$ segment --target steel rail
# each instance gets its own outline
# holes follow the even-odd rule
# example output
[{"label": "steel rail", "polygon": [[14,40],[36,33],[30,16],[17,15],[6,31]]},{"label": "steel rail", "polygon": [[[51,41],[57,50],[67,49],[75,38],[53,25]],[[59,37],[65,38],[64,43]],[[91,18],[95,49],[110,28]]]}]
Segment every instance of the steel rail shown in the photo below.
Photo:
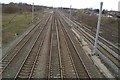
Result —
[{"label": "steel rail", "polygon": [[[109,41],[101,37],[101,36],[99,36],[101,40],[106,41],[104,43],[109,44],[109,46],[106,45],[104,44],[104,48],[108,51],[114,56],[115,55],[116,58],[117,58],[116,56],[116,54],[118,54],[118,56],[119,56],[119,50],[120,50],[119,47],[115,46],[115,45],[108,41]],[[82,25],[79,23],[77,21],[73,20],[72,21],[67,18],[64,14],[62,14],[66,18],[73,24],[79,27],[78,28],[80,28],[78,25],[82,26],[84,28],[90,31],[91,30]],[[103,44],[103,43],[99,40],[99,42],[98,43],[101,45],[101,43]],[[112,46],[112,48],[110,46]],[[75,23],[72,22],[75,22]],[[83,32],[83,29],[82,29]],[[119,57],[118,58],[119,59]],[[76,24],[75,23],[76,23]],[[76,24],[77,24],[77,25]],[[87,33],[87,32],[86,32]],[[113,53],[113,54],[112,53]]]},{"label": "steel rail", "polygon": [[[108,54],[112,56],[110,58],[110,56],[106,56],[117,66],[120,67],[119,63],[119,59],[120,60],[118,56],[114,57],[116,56],[113,56],[113,54],[112,54],[108,51],[105,49],[103,45],[99,45],[103,43],[99,42],[98,46],[98,50],[103,53],[103,51],[104,49],[106,53],[109,53],[107,54],[104,53],[104,55],[108,55]],[[89,40],[92,44],[93,46],[94,44],[94,39],[86,34],[82,31],[82,33],[78,28],[77,30],[83,35],[84,35],[85,38]],[[102,49],[101,50],[101,48],[102,48]],[[114,60],[113,61],[113,59],[114,59]]]},{"label": "steel rail", "polygon": [[60,40],[58,30],[58,28],[57,19],[55,23],[56,23],[55,27],[56,26],[57,38],[58,44],[58,48],[59,60],[60,66],[61,78],[63,80],[63,76],[62,65],[61,55],[60,52],[61,54],[60,45]]},{"label": "steel rail", "polygon": [[[8,65],[9,67],[9,65],[12,61],[17,55],[21,49],[25,46],[25,43],[26,45],[28,41],[26,41],[21,48],[17,49],[16,48],[17,52],[12,56],[13,57],[9,60],[8,61],[6,64],[3,68],[1,72],[0,73],[1,75],[3,72],[7,67]],[[30,38],[28,38],[29,41],[30,39],[31,38],[33,37],[31,35]],[[32,34],[33,36],[35,32],[38,32],[36,31]],[[39,30],[38,28],[37,30]],[[9,56],[9,55],[8,54],[8,56]],[[4,59],[5,59],[5,58],[4,57]]]},{"label": "steel rail", "polygon": [[[32,31],[36,32],[34,31],[35,27],[37,31],[38,26],[44,19],[44,18],[38,22],[37,23],[27,34],[24,35],[26,36],[22,37],[24,38],[20,40],[16,45],[17,47],[20,43],[21,45],[21,43],[23,40],[24,39],[28,36],[29,36]],[[7,54],[0,60],[1,63],[7,56],[11,55],[9,54]],[[13,49],[9,51],[9,53],[11,53],[14,48],[15,49],[14,47]],[[31,37],[27,38],[27,40],[26,41],[30,39],[30,38]],[[33,32],[33,34],[34,34],[34,33]]]},{"label": "steel rail", "polygon": [[[108,51],[109,50],[105,48],[104,47],[106,47],[102,45],[102,46],[102,48],[104,48],[105,51],[106,50],[108,52],[109,52],[109,54],[113,56],[113,59],[114,57],[117,61],[118,60],[116,63],[118,64],[115,65],[118,65],[119,59],[119,55],[118,57],[117,54],[113,54],[111,53]],[[91,38],[91,36],[83,30],[84,29],[78,28],[80,27],[71,21],[71,23],[72,23],[76,26],[78,27],[73,27],[78,29],[76,30],[82,31],[81,34],[85,34]],[[98,46],[99,44],[101,46],[100,44],[101,44],[103,43],[99,42]],[[92,38],[93,38],[93,37],[92,36]],[[88,37],[88,39],[89,39],[89,38]],[[100,52],[101,52],[101,51],[100,50]],[[114,56],[114,55],[115,55],[116,56]],[[116,62],[114,62],[114,63],[115,63]]]},{"label": "steel rail", "polygon": [[[67,45],[67,50],[68,50],[68,52],[71,62],[74,69],[77,79],[80,77],[78,76],[77,69],[76,68],[75,65],[74,65],[75,63],[73,62],[73,59],[70,53],[70,51],[68,47],[68,44],[65,38],[65,43]],[[64,35],[63,30],[61,29],[62,24],[61,25],[59,19],[57,19],[59,27],[61,29],[61,32],[63,34],[64,37],[66,36]],[[60,30],[59,30],[60,31]],[[60,32],[59,32],[60,33]]]},{"label": "steel rail", "polygon": [[[38,41],[40,37],[47,27],[45,27],[47,24],[50,18],[51,17],[49,17],[46,23],[42,29],[42,30],[37,37],[32,47],[28,53],[28,54],[24,60],[22,64],[15,77],[15,80],[19,78],[19,75],[22,70],[22,69],[24,66],[25,62],[27,62],[27,60],[31,55],[33,57],[32,53],[31,53],[33,49],[34,47],[35,49],[35,44],[37,44],[37,41],[40,42]],[[35,53],[34,52],[35,57],[33,61],[34,61],[33,64],[31,64],[33,63],[29,64],[33,66],[31,67],[28,79],[30,79],[33,73],[33,69],[34,69],[36,63],[39,56],[39,52],[41,48],[44,41],[45,35],[47,34],[44,33],[42,38],[43,38],[40,44],[38,51]],[[36,55],[35,56],[35,54],[36,54]]]},{"label": "steel rail", "polygon": [[83,62],[82,58],[80,57],[79,53],[76,48],[73,41],[71,39],[70,35],[68,34],[64,24],[63,23],[61,19],[60,21],[63,26],[61,26],[65,28],[63,28],[65,32],[69,38],[77,54],[77,55],[79,58],[81,62],[82,63],[86,73],[87,74],[90,79],[92,77],[90,76],[88,71],[84,63]]},{"label": "steel rail", "polygon": [[[114,53],[119,55],[120,48],[109,41],[104,38],[100,36],[99,37],[100,39],[98,43],[100,43],[100,42],[105,44],[103,45],[105,45],[110,49],[112,50],[108,50],[108,51],[112,52],[110,51],[114,52]],[[73,20],[73,22],[74,22],[80,26],[81,26],[87,30],[91,31],[89,30],[91,29],[89,29],[77,22],[78,21]],[[94,35],[90,35],[92,36]],[[79,27],[78,26],[78,28],[79,28]],[[87,32],[86,31],[86,33],[87,33]],[[94,38],[95,37],[93,37],[93,38]]]},{"label": "steel rail", "polygon": [[[51,42],[50,48],[50,52],[49,57],[50,55],[49,59],[48,70],[48,80],[50,80],[51,74],[50,75],[51,71],[51,63],[50,65],[51,61],[51,56],[52,52],[51,54],[52,50],[52,43],[53,37],[52,39],[53,36],[51,31],[51,38],[50,42],[51,40],[50,44]],[[52,28],[53,25],[53,21],[54,23],[53,18],[52,16],[51,30],[53,30],[53,26]]]},{"label": "steel rail", "polygon": [[[61,57],[60,52],[59,40],[59,36],[57,28],[57,24],[56,21],[55,16],[54,14],[53,19],[52,24],[53,22],[52,26],[52,30],[51,43],[50,56],[49,65],[49,69],[48,80],[51,79],[55,78],[59,78],[59,79],[63,80],[62,67]],[[52,49],[56,46],[56,49],[54,49],[55,50],[59,51],[57,52],[56,53],[52,51],[54,50]],[[55,60],[59,62],[57,63],[58,62],[54,62],[53,58],[55,58],[58,60]],[[54,69],[52,72],[53,67],[52,69],[53,65],[54,63]],[[52,41],[56,40],[55,43]]]}]

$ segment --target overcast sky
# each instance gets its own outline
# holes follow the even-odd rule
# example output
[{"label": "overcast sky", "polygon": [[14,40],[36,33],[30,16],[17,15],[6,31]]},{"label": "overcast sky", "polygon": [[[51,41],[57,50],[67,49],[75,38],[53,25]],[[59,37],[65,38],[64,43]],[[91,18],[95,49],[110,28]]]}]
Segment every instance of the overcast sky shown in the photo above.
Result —
[{"label": "overcast sky", "polygon": [[17,3],[20,2],[24,2],[30,4],[32,4],[34,1],[34,4],[39,5],[49,6],[58,7],[69,7],[71,4],[73,8],[79,8],[77,9],[84,8],[99,8],[100,4],[100,2],[103,2],[103,9],[114,10],[118,10],[118,3],[120,0],[3,0],[1,1],[0,2],[2,3],[17,2]]}]

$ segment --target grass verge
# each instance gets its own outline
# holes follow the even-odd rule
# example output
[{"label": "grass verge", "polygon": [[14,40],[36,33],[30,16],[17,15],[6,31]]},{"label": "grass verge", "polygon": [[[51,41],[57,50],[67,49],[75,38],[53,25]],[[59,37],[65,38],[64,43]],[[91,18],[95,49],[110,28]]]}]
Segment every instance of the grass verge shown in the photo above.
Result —
[{"label": "grass verge", "polygon": [[[17,14],[4,14],[3,12],[2,25],[2,42],[3,46],[7,45],[8,44],[19,36],[31,25],[32,25],[31,19],[32,21],[32,17],[31,13]],[[39,12],[37,15],[38,16],[37,19],[40,19],[42,17],[42,13]]]}]

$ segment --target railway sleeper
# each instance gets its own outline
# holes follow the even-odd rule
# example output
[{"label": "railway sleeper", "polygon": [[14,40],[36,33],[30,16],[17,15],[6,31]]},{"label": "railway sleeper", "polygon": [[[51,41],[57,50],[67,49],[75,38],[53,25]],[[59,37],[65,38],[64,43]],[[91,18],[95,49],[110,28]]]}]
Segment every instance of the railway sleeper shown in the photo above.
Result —
[{"label": "railway sleeper", "polygon": [[24,70],[27,69],[31,69],[32,67],[32,65],[26,65],[28,66],[23,66],[22,70],[23,68]]},{"label": "railway sleeper", "polygon": [[31,69],[26,69],[28,70],[21,70],[20,74],[25,73],[30,73]]},{"label": "railway sleeper", "polygon": [[17,79],[22,78],[26,78],[30,76],[28,75],[19,75]]},{"label": "railway sleeper", "polygon": [[29,76],[30,72],[31,71],[27,72],[22,72],[18,75],[21,76],[19,75],[25,76]]},{"label": "railway sleeper", "polygon": [[25,62],[29,63],[33,63],[33,61],[31,60],[29,60]]}]

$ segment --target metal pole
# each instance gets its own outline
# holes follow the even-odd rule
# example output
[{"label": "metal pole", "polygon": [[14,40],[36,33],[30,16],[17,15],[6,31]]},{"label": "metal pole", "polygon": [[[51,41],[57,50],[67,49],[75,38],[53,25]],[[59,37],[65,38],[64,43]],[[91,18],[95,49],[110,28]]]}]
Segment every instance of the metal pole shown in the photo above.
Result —
[{"label": "metal pole", "polygon": [[[2,50],[3,52],[2,47],[2,3],[0,1],[0,61],[2,58],[2,53],[3,55]],[[0,64],[0,68],[1,66],[0,71],[2,71],[2,64]],[[2,80],[2,75],[0,73],[0,79]]]},{"label": "metal pole", "polygon": [[34,22],[34,4],[33,2],[32,9],[32,22]]},{"label": "metal pole", "polygon": [[102,14],[102,10],[103,2],[100,3],[100,4],[99,17],[98,18],[97,29],[95,41],[94,47],[93,54],[95,54],[98,41],[98,39],[100,28],[101,18]]},{"label": "metal pole", "polygon": [[118,11],[120,11],[120,0],[118,3]]},{"label": "metal pole", "polygon": [[70,4],[70,12],[69,19],[71,19],[71,8],[72,6]]}]

